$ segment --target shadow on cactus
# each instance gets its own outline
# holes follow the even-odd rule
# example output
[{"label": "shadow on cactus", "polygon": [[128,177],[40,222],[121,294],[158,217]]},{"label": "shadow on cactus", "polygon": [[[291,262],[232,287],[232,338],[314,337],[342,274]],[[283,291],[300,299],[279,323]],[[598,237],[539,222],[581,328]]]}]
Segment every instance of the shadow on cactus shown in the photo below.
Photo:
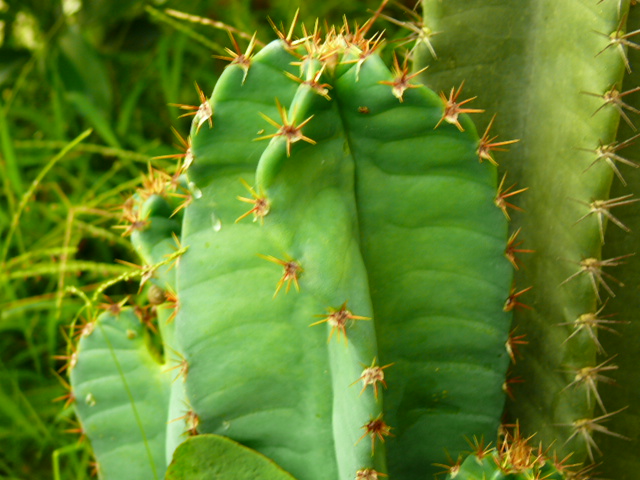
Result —
[{"label": "shadow on cactus", "polygon": [[[515,195],[527,189],[516,179],[498,173],[496,157],[516,140],[497,141],[490,127],[480,137],[467,114],[480,112],[463,97],[464,81],[438,95],[420,83],[430,73],[408,69],[415,52],[395,51],[391,68],[379,57],[384,38],[372,28],[382,15],[380,9],[367,24],[324,29],[295,26],[277,31],[278,39],[256,52],[256,41],[229,51],[228,65],[208,99],[199,89],[200,105],[183,107],[195,116],[174,176],[151,170],[141,190],[125,204],[126,229],[143,262],[136,275],[151,288],[147,308],[112,307],[86,325],[72,356],[71,385],[83,431],[92,442],[101,478],[197,478],[204,462],[216,471],[207,478],[379,479],[432,479],[451,458],[460,459],[445,468],[449,478],[579,478],[582,459],[554,459],[548,444],[534,449],[517,431],[499,435],[506,395],[519,380],[506,373],[529,339],[511,327],[512,310],[525,307],[521,298],[530,290],[512,285],[518,255],[531,252],[508,226]],[[140,318],[156,315],[163,347],[158,355]]]}]

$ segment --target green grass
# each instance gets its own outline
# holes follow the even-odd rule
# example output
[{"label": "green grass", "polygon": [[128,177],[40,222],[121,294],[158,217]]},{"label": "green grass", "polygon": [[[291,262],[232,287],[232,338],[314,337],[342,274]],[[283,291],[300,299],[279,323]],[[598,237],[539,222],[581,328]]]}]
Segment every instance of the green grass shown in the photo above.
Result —
[{"label": "green grass", "polygon": [[[185,1],[90,0],[74,13],[76,2],[65,0],[0,0],[0,210],[0,479],[83,479],[91,476],[91,453],[86,441],[78,442],[72,407],[65,403],[65,384],[65,358],[70,325],[82,320],[84,300],[99,292],[116,301],[138,292],[138,281],[115,281],[102,292],[104,282],[133,269],[117,260],[138,261],[129,242],[115,227],[119,222],[119,207],[137,186],[149,163],[171,171],[173,160],[153,160],[154,156],[177,153],[170,126],[186,135],[190,119],[178,119],[181,111],[169,103],[198,103],[194,81],[208,93],[225,64],[211,55],[227,55],[222,48],[230,44],[226,31],[168,16],[164,11],[168,8],[214,19],[250,33],[256,30],[265,43],[275,36],[266,20],[268,14],[276,24],[289,22],[297,6],[294,0],[235,1],[231,2]],[[380,3],[331,0],[306,5],[300,15],[309,24],[318,16],[340,23],[343,13],[362,22]],[[248,43],[238,36],[242,49]]]}]

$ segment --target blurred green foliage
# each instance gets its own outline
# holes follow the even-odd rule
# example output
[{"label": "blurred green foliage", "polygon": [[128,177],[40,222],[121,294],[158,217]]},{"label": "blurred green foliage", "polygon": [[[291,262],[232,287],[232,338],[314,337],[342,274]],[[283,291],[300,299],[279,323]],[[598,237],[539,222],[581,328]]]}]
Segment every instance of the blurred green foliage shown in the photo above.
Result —
[{"label": "blurred green foliage", "polygon": [[[170,9],[216,20],[268,41],[275,36],[266,18],[287,26],[300,2],[293,0],[150,0],[0,0],[0,479],[90,478],[92,457],[85,442],[78,442],[71,408],[65,403],[64,370],[68,355],[66,336],[82,305],[81,296],[69,294],[72,287],[91,295],[102,281],[135,268],[117,261],[137,262],[129,242],[114,228],[119,222],[118,208],[139,182],[149,163],[171,170],[172,161],[152,158],[178,152],[170,126],[186,133],[189,122],[173,104],[198,102],[194,81],[208,94],[226,63],[211,56],[228,54],[223,49],[231,43],[225,30],[168,16],[165,12]],[[342,23],[342,14],[361,24],[380,2],[329,0],[303,3],[300,18],[309,26],[319,17],[331,23]],[[120,282],[106,289],[105,304],[138,293],[136,282]],[[402,36],[396,25],[387,24],[388,35]],[[240,48],[246,48],[247,41],[236,34]],[[389,8],[392,13],[403,15],[396,6]]]}]

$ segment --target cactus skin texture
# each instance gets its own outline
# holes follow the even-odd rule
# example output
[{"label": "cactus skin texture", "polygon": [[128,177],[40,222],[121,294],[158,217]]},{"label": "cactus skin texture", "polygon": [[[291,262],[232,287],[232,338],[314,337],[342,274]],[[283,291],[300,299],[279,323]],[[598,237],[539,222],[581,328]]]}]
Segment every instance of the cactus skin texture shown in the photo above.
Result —
[{"label": "cactus skin texture", "polygon": [[[505,255],[509,226],[496,197],[498,177],[486,138],[481,140],[460,98],[457,113],[434,92],[421,85],[400,59],[390,70],[378,56],[379,37],[366,38],[370,26],[310,35],[295,43],[286,33],[254,55],[238,53],[219,79],[210,98],[202,98],[175,177],[152,172],[125,209],[126,228],[144,263],[139,273],[144,283],[153,284],[151,308],[157,313],[164,359],[147,367],[147,381],[160,377],[154,423],[129,422],[132,439],[158,432],[152,455],[136,454],[141,468],[150,468],[150,456],[156,473],[114,477],[105,463],[119,441],[111,436],[106,446],[99,444],[102,433],[90,428],[87,408],[78,404],[78,415],[93,444],[102,478],[162,478],[175,450],[186,437],[207,433],[227,437],[264,455],[299,480],[351,480],[432,478],[449,454],[455,458],[468,448],[465,437],[496,442],[505,400],[505,378],[514,344],[510,340],[511,312],[517,299],[512,290],[513,269]],[[111,365],[120,352],[108,344],[152,358],[144,342],[129,340],[100,328],[80,340],[71,374],[73,392],[92,382],[119,382],[121,411],[133,412],[145,407],[127,372]],[[117,314],[102,313],[95,325],[138,321],[127,306]],[[94,350],[100,350],[108,376],[86,365]],[[107,404],[109,422],[121,414]],[[172,475],[182,474],[174,463],[169,469]]]},{"label": "cactus skin texture", "polygon": [[598,463],[591,473],[594,478],[635,479],[640,462],[638,455],[639,382],[637,372],[637,339],[638,235],[637,172],[638,49],[639,8],[636,1],[612,0],[495,2],[487,0],[422,0],[425,32],[439,32],[429,37],[431,49],[421,48],[416,68],[431,66],[421,80],[436,91],[464,81],[469,95],[476,95],[483,106],[499,113],[496,124],[504,136],[522,140],[502,157],[501,168],[519,188],[529,187],[516,204],[524,210],[513,214],[512,232],[520,231],[519,242],[534,252],[523,256],[515,279],[519,288],[533,287],[522,300],[530,307],[515,311],[514,325],[523,342],[513,373],[516,378],[507,408],[509,418],[518,420],[523,433],[557,449],[562,456],[574,451],[572,462]]},{"label": "cactus skin texture", "polygon": [[82,432],[90,438],[95,452],[99,454],[100,462],[98,470],[103,478],[161,478],[166,467],[165,448],[166,441],[165,424],[168,413],[170,390],[170,378],[164,375],[156,359],[151,356],[145,344],[145,329],[131,308],[116,313],[104,312],[83,335],[79,343],[77,365],[70,365],[72,382],[77,414],[82,424]]}]

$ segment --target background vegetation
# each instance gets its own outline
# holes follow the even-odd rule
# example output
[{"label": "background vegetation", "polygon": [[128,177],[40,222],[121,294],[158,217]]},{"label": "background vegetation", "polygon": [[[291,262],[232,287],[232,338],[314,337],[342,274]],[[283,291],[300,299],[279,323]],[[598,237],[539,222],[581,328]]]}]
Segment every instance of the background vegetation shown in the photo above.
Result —
[{"label": "background vegetation", "polygon": [[[225,30],[169,17],[164,11],[172,9],[224,22],[268,42],[274,35],[266,16],[277,24],[290,22],[297,5],[296,0],[83,0],[0,0],[0,307],[0,479],[90,478],[91,456],[85,442],[78,442],[71,407],[65,403],[64,377],[66,336],[82,305],[81,298],[68,292],[72,287],[90,294],[104,281],[133,268],[119,261],[137,262],[128,240],[115,228],[119,222],[119,207],[140,181],[149,164],[170,167],[174,160],[152,158],[179,152],[170,126],[186,135],[189,119],[178,119],[181,110],[168,104],[199,104],[194,81],[208,94],[226,63],[211,55],[227,55],[223,47],[232,45]],[[317,17],[341,24],[343,14],[362,21],[379,2],[329,0],[305,3],[300,14],[308,25]],[[137,291],[137,283],[118,283],[106,290],[105,302],[116,302]],[[400,35],[392,24],[389,35]],[[238,37],[242,49],[248,42]]]}]

